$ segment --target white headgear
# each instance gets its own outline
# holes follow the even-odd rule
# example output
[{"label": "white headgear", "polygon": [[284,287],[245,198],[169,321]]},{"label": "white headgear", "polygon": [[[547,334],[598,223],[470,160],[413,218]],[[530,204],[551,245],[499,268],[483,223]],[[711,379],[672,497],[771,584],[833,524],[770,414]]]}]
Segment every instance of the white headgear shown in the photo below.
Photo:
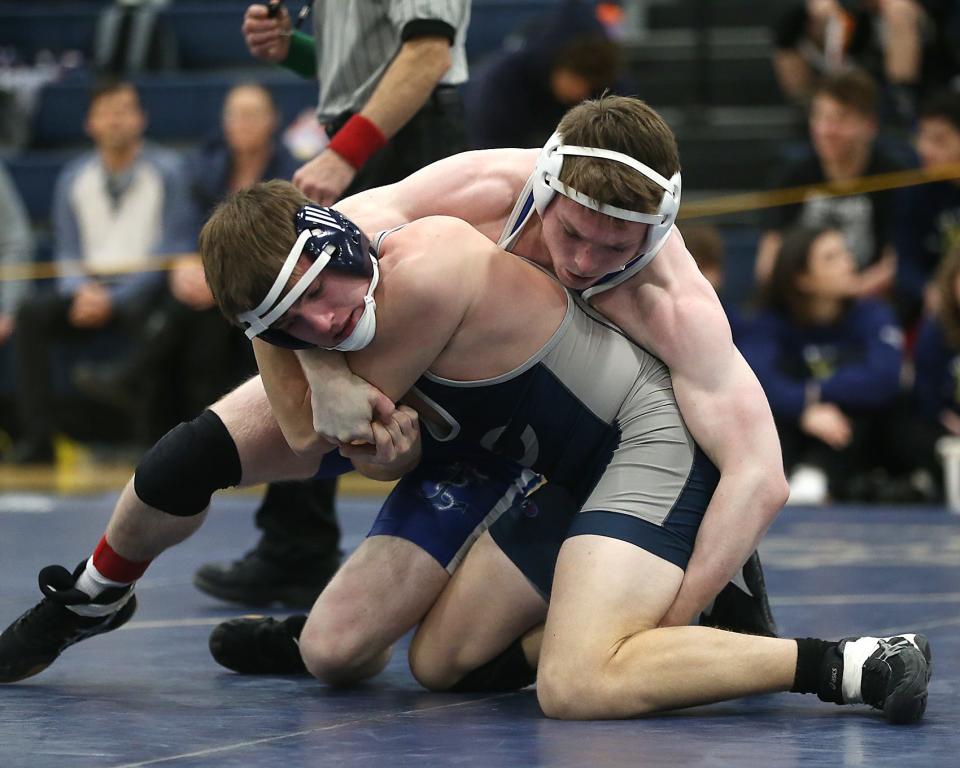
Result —
[{"label": "white headgear", "polygon": [[[621,270],[646,262],[653,258],[667,238],[676,219],[681,199],[681,175],[678,170],[669,180],[648,166],[625,154],[605,149],[565,145],[559,132],[555,132],[543,147],[538,158],[533,181],[533,193],[535,206],[542,217],[557,192],[585,206],[611,217],[650,225],[645,239],[638,252]],[[654,214],[636,212],[600,202],[561,182],[560,178],[564,156],[592,157],[621,163],[633,169],[663,188],[664,192],[658,211]],[[602,278],[601,282],[617,274]]]}]

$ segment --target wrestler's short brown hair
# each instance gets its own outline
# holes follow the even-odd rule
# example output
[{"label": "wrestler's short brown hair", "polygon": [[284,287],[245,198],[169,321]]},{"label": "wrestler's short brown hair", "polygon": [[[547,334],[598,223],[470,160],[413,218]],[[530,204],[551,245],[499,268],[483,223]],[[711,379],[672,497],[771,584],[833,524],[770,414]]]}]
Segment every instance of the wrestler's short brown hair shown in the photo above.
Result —
[{"label": "wrestler's short brown hair", "polygon": [[294,220],[298,209],[311,202],[289,182],[276,180],[257,184],[233,193],[216,207],[200,233],[199,248],[208,284],[219,307],[230,322],[237,323],[237,315],[255,308],[266,297],[297,238]]},{"label": "wrestler's short brown hair", "polygon": [[[568,111],[558,126],[564,144],[606,149],[626,154],[649,166],[669,180],[680,168],[678,149],[674,133],[659,114],[643,101],[633,97],[604,96],[598,99],[585,101]],[[662,187],[624,164],[604,159],[565,156],[560,178],[561,182],[602,203],[640,212],[653,213],[658,210],[664,194]]]}]

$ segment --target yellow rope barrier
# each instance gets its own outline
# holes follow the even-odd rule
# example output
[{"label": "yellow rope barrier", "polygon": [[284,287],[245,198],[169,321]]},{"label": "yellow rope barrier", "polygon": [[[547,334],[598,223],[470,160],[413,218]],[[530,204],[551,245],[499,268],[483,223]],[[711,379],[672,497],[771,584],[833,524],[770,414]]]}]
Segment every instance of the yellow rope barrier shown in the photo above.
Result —
[{"label": "yellow rope barrier", "polygon": [[[915,169],[855,178],[848,181],[799,186],[769,191],[734,194],[685,203],[679,218],[685,220],[713,217],[800,203],[812,196],[827,197],[841,197],[895,189],[944,180],[960,180],[960,162],[931,169]],[[63,267],[56,263],[0,265],[0,282],[57,278],[68,273]],[[97,273],[104,276],[147,271],[168,271],[180,259],[194,257],[196,254],[170,254],[150,270],[124,269]],[[85,274],[73,265],[68,274]]]}]

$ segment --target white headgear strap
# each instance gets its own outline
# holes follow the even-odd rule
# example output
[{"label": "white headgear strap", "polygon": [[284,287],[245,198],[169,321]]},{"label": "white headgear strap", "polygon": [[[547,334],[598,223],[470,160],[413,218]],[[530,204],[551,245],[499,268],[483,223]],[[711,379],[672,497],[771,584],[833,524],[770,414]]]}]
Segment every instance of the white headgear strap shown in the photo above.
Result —
[{"label": "white headgear strap", "polygon": [[[665,224],[668,217],[664,214],[654,214],[642,213],[621,208],[600,202],[563,183],[553,175],[545,174],[543,181],[547,186],[582,205],[612,217],[645,224],[660,225]],[[655,170],[626,154],[604,149],[560,144],[553,151],[554,153],[565,156],[595,157],[610,160],[624,164],[640,173],[661,187],[672,196],[677,195],[676,185]]]},{"label": "white headgear strap", "polygon": [[326,266],[336,248],[331,244],[325,246],[321,256],[316,259],[280,301],[274,306],[292,274],[308,240],[317,233],[312,230],[303,230],[289,253],[273,285],[264,300],[254,309],[238,315],[238,320],[247,324],[246,336],[252,339],[266,330],[288,310],[298,300]]}]

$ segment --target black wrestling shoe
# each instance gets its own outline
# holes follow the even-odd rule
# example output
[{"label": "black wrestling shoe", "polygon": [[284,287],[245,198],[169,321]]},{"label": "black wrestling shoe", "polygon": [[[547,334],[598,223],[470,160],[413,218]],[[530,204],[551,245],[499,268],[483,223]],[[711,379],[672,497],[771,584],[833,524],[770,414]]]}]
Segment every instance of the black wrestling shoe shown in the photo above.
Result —
[{"label": "black wrestling shoe", "polygon": [[[742,578],[728,583],[718,595],[712,607],[701,615],[699,624],[734,632],[772,637],[777,637],[777,626],[770,607],[761,564],[756,550],[745,563],[741,573]],[[749,590],[745,592],[743,585]]]},{"label": "black wrestling shoe", "polygon": [[932,653],[927,638],[920,634],[907,634],[889,637],[853,637],[844,639],[825,655],[821,670],[819,697],[823,700],[843,704],[865,703],[884,712],[889,722],[896,724],[909,724],[920,720],[925,710],[932,669],[931,665]]},{"label": "black wrestling shoe", "polygon": [[223,667],[242,674],[308,674],[300,654],[298,640],[306,621],[306,615],[295,615],[281,621],[266,617],[241,618],[223,622],[215,627],[209,636],[209,648],[214,660]]},{"label": "black wrestling shoe", "polygon": [[107,589],[94,600],[73,587],[85,564],[85,560],[72,575],[62,566],[49,566],[42,569],[39,575],[40,588],[45,596],[38,604],[23,614],[0,635],[0,683],[14,682],[36,675],[47,667],[68,647],[84,639],[116,629],[128,621],[135,612],[137,604],[132,586]]},{"label": "black wrestling shoe", "polygon": [[277,603],[296,609],[309,609],[339,567],[340,562],[339,553],[335,552],[323,558],[311,558],[303,566],[292,566],[287,559],[268,557],[259,548],[255,548],[241,558],[230,563],[209,563],[201,566],[195,573],[193,583],[199,590],[222,600],[247,606],[262,607]]}]

